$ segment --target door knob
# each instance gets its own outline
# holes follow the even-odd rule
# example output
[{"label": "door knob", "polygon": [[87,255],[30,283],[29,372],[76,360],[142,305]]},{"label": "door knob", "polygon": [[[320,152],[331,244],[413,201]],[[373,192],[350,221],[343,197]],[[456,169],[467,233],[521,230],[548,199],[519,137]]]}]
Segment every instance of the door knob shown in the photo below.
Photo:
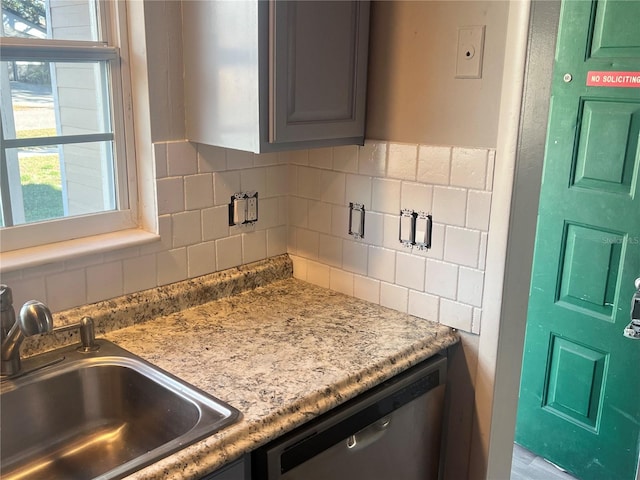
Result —
[{"label": "door knob", "polygon": [[640,339],[640,278],[635,279],[635,285],[636,291],[632,297],[631,308],[631,321],[628,326],[624,330],[624,336],[635,339]]}]

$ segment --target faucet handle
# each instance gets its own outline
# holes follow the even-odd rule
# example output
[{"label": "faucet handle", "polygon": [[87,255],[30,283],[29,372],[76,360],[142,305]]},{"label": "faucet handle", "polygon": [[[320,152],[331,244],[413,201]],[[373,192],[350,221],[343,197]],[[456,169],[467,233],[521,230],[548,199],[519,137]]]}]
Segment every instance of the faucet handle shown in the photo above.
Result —
[{"label": "faucet handle", "polygon": [[0,337],[3,341],[7,337],[10,330],[16,322],[15,316],[15,312],[13,308],[12,290],[6,284],[0,284]]},{"label": "faucet handle", "polygon": [[13,301],[11,288],[4,284],[0,284],[0,311],[5,311],[13,307]]},{"label": "faucet handle", "polygon": [[20,310],[19,317],[20,327],[26,337],[27,336],[50,332],[53,328],[53,318],[51,312],[47,306],[36,300],[31,300],[26,302]]}]

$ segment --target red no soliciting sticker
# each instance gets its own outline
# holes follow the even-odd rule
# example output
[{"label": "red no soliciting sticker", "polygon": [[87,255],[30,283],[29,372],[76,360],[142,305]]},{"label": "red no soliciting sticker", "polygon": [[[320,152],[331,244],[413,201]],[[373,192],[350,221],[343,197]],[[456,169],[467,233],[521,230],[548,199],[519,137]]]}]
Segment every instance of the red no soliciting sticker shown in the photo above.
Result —
[{"label": "red no soliciting sticker", "polygon": [[587,79],[586,86],[599,87],[612,87],[635,88],[640,88],[640,72],[601,71],[589,71],[587,74]]}]

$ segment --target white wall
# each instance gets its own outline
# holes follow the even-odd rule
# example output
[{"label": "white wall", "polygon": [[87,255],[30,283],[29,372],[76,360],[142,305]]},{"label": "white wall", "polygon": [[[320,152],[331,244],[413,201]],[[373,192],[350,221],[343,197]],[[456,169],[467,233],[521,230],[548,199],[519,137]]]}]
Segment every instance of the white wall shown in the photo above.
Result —
[{"label": "white wall", "polygon": [[[367,109],[367,137],[389,141],[439,145],[451,145],[496,148],[500,98],[509,2],[500,0],[453,1],[449,0],[407,1],[372,1],[368,104]],[[486,25],[482,79],[455,79],[458,26]]]}]

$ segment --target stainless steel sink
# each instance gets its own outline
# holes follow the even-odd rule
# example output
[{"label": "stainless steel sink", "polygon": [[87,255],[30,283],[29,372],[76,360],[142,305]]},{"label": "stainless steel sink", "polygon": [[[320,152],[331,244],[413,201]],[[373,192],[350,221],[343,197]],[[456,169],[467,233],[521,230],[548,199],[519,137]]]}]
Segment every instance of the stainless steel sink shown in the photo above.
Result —
[{"label": "stainless steel sink", "polygon": [[100,350],[87,353],[69,347],[28,359],[24,362],[23,375],[19,378],[3,381],[0,385],[0,464],[2,479],[105,479],[120,478],[160,459],[235,422],[240,414],[236,409],[182,381],[109,342],[100,339]]}]

